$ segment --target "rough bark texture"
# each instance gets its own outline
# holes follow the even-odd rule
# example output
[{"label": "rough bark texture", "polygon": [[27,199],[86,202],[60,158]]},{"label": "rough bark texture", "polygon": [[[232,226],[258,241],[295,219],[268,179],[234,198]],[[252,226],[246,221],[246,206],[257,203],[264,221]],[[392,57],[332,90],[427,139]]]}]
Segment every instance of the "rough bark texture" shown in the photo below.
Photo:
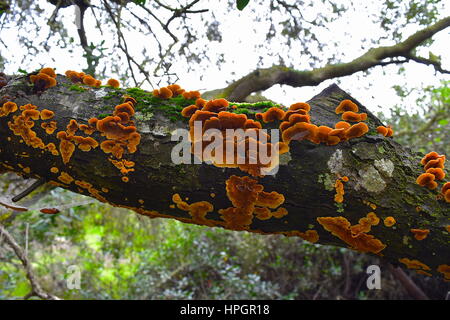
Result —
[{"label": "rough bark texture", "polygon": [[[316,218],[344,216],[354,225],[369,212],[373,211],[382,219],[388,216],[395,217],[397,224],[389,229],[381,223],[369,232],[387,246],[378,254],[396,265],[401,258],[416,259],[429,266],[428,272],[443,277],[437,270],[439,265],[450,264],[449,244],[450,234],[446,229],[450,219],[450,204],[436,198],[438,193],[419,186],[414,182],[423,171],[420,161],[422,156],[396,143],[395,139],[382,137],[374,130],[382,123],[361,104],[333,84],[308,102],[312,108],[310,113],[312,124],[332,126],[341,119],[333,110],[342,99],[350,99],[357,103],[361,112],[367,112],[370,131],[364,136],[334,146],[318,145],[305,141],[290,143],[290,152],[281,156],[281,164],[278,174],[257,179],[267,192],[275,191],[284,195],[285,201],[282,206],[289,211],[285,217],[262,220],[254,218],[249,231],[271,234],[296,231],[316,230],[320,238],[318,243],[348,247],[349,245],[322,227]],[[70,120],[75,118],[80,125],[102,113],[112,113],[115,105],[120,103],[123,94],[133,95],[138,101],[134,121],[142,138],[136,153],[123,155],[125,159],[136,162],[135,171],[128,174],[129,182],[123,182],[119,170],[108,160],[108,156],[99,147],[87,152],[76,149],[69,162],[64,164],[61,157],[27,145],[9,129],[8,123],[18,111],[0,119],[0,162],[5,169],[17,172],[25,177],[40,178],[61,183],[61,187],[95,197],[112,205],[130,208],[144,215],[169,217],[190,223],[196,223],[188,212],[173,207],[172,196],[177,193],[189,203],[209,201],[215,209],[205,216],[210,221],[224,222],[217,210],[232,207],[225,188],[225,183],[233,174],[240,177],[248,175],[238,169],[220,168],[204,163],[200,165],[174,165],[171,160],[171,151],[176,142],[171,141],[171,133],[174,129],[189,126],[178,114],[182,107],[189,105],[192,101],[181,99],[160,100],[141,90],[85,87],[73,86],[65,76],[57,76],[58,85],[36,95],[26,76],[12,79],[0,92],[4,101],[13,101],[19,106],[29,103],[54,111],[58,129],[49,136],[40,126],[41,120],[36,120],[33,129],[45,143],[53,142],[57,147],[60,141],[55,136],[58,131],[64,131]],[[345,183],[344,203],[339,204],[334,201],[334,182],[340,176],[349,176],[349,182]],[[73,183],[63,184],[57,178],[64,171],[78,181],[89,182],[99,193],[94,193]],[[425,240],[417,241],[410,232],[411,228],[430,229],[430,234]],[[106,139],[95,132],[92,136],[99,142]],[[277,123],[268,123],[263,128],[277,128]],[[51,167],[58,167],[59,173],[51,173]],[[375,203],[376,209],[371,208],[366,202]],[[261,104],[255,104],[254,109],[262,109]],[[24,168],[30,168],[30,173],[24,172]]]}]

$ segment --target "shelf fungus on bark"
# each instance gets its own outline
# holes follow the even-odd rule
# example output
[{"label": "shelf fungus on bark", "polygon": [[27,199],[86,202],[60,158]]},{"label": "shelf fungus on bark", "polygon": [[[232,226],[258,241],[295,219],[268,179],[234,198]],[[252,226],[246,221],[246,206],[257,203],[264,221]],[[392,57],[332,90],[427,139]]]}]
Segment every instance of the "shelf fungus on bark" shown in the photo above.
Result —
[{"label": "shelf fungus on bark", "polygon": [[390,216],[389,216],[385,218],[383,222],[386,227],[393,227],[391,226],[395,225],[396,221],[394,217]]},{"label": "shelf fungus on bark", "polygon": [[351,111],[347,111],[342,114],[342,120],[352,122],[356,122],[365,121],[367,118],[367,113],[358,113]]},{"label": "shelf fungus on bark", "polygon": [[377,132],[382,135],[386,137],[389,137],[393,136],[394,132],[392,128],[389,125],[388,127],[382,126],[378,126],[377,128]]},{"label": "shelf fungus on bark", "polygon": [[344,99],[346,100],[342,100],[335,110],[335,113],[338,114],[344,113],[349,111],[354,112],[359,112],[359,108],[358,108],[357,104],[348,99]]},{"label": "shelf fungus on bark", "polygon": [[372,235],[362,232],[353,237],[351,229],[351,224],[345,217],[339,216],[337,217],[318,217],[317,220],[325,229],[346,243],[353,249],[362,252],[368,252],[378,254],[384,249],[386,248],[386,245]]},{"label": "shelf fungus on bark", "polygon": [[29,79],[34,85],[34,89],[39,92],[57,85],[56,76],[55,71],[51,68],[43,68],[35,75],[30,75]]},{"label": "shelf fungus on bark", "polygon": [[107,85],[112,87],[114,88],[118,88],[120,87],[120,83],[117,79],[111,78],[112,79],[108,79],[107,84]]},{"label": "shelf fungus on bark", "polygon": [[430,230],[428,229],[410,229],[410,230],[414,235],[415,239],[420,241],[421,240],[425,240],[423,239],[427,238],[427,237],[430,232]]}]

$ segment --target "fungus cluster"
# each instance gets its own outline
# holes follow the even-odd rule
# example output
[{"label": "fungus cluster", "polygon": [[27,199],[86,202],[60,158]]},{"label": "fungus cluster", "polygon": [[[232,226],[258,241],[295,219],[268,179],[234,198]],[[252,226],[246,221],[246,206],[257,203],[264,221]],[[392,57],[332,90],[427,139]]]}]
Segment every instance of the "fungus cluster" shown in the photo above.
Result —
[{"label": "fungus cluster", "polygon": [[[288,214],[287,210],[279,207],[285,200],[283,195],[273,191],[269,193],[264,191],[264,187],[255,180],[246,176],[240,177],[233,175],[226,181],[226,186],[227,196],[233,205],[233,207],[222,209],[218,211],[225,223],[226,228],[234,230],[249,230],[249,226],[252,222],[254,216],[262,220],[266,220],[272,217],[280,218]],[[270,209],[278,208],[277,211],[271,212]]]},{"label": "fungus cluster", "polygon": [[153,92],[152,92],[154,96],[163,99],[168,99],[174,97],[176,97],[185,93],[188,98],[185,97],[185,99],[191,99],[195,99],[194,96],[199,98],[200,97],[200,93],[198,91],[186,93],[184,88],[183,90],[178,84],[173,84],[166,87],[161,87],[163,88],[153,90]]},{"label": "fungus cluster", "polygon": [[[427,154],[421,159],[421,163],[424,167],[425,173],[421,174],[416,180],[416,183],[421,186],[426,187],[432,190],[436,189],[438,186],[438,182],[444,179],[446,175],[444,170],[446,157],[444,155],[440,155],[434,151]],[[449,188],[445,186],[449,183],[445,183],[442,189],[442,194],[447,202],[450,202],[450,193],[447,192]]]},{"label": "fungus cluster", "polygon": [[350,229],[352,237],[356,237],[358,236],[362,233],[367,233],[371,231],[371,227],[379,224],[380,220],[375,213],[376,212],[370,212],[364,217],[360,219],[359,218],[358,224],[351,226]]},{"label": "fungus cluster", "polygon": [[55,87],[57,83],[55,70],[51,68],[43,68],[35,75],[30,75],[30,80],[34,85],[35,90],[38,91],[42,91],[51,87]]},{"label": "fungus cluster", "polygon": [[94,78],[93,76],[85,74],[84,72],[78,72],[71,70],[66,70],[65,75],[74,83],[82,83],[89,86],[96,87],[100,87],[102,83],[101,81]]},{"label": "fungus cluster", "polygon": [[377,254],[381,252],[386,246],[386,245],[372,235],[370,235],[364,232],[360,232],[357,234],[353,234],[351,229],[352,227],[351,223],[344,217],[339,216],[337,217],[318,217],[317,221],[328,231],[339,238],[350,246],[350,248],[361,252],[369,252]]},{"label": "fungus cluster", "polygon": [[382,126],[378,126],[377,128],[377,132],[382,135],[386,137],[389,137],[393,136],[394,132],[392,128],[389,125],[388,127]]},{"label": "fungus cluster", "polygon": [[190,214],[192,218],[192,222],[196,224],[210,226],[214,226],[218,225],[216,221],[206,218],[206,215],[214,210],[214,208],[212,204],[206,201],[201,201],[190,204],[182,200],[179,194],[175,194],[172,196],[172,200],[180,210],[186,211]]},{"label": "fungus cluster", "polygon": [[21,115],[13,115],[12,121],[8,121],[8,126],[11,131],[16,135],[21,137],[24,143],[31,147],[46,150],[50,152],[54,155],[58,155],[59,154],[55,147],[54,143],[45,144],[42,139],[38,137],[36,132],[32,130],[35,124],[34,121],[39,120],[41,113],[38,109],[37,111],[37,106],[30,104],[22,105],[18,109],[16,103],[7,101],[9,102],[4,103],[2,107],[0,112],[0,116],[6,116],[19,110],[21,111]]},{"label": "fungus cluster", "polygon": [[367,133],[369,129],[365,123],[358,121],[363,121],[367,119],[367,114],[356,114],[358,107],[354,103],[349,100],[343,100],[336,109],[336,113],[343,113],[343,119],[359,123],[352,125],[345,121],[341,121],[335,124],[334,128],[323,126],[317,126],[311,123],[309,113],[311,107],[306,103],[296,103],[290,106],[282,119],[284,120],[279,127],[282,132],[282,139],[286,144],[293,140],[307,140],[316,144],[324,143],[328,145],[335,145],[341,142],[354,138],[360,137]]},{"label": "fungus cluster", "polygon": [[134,106],[136,102],[133,98],[128,97],[124,97],[124,102],[116,106],[113,115],[100,120],[93,118],[89,119],[89,124],[95,127],[107,140],[103,141],[100,146],[104,153],[110,154],[117,159],[122,159],[124,152],[127,151],[133,153],[137,151],[137,146],[140,142],[141,137],[136,128],[133,121],[131,119],[135,112],[134,110]]},{"label": "fungus cluster", "polygon": [[[254,120],[250,119],[244,114],[237,114],[227,111],[229,108],[229,102],[224,99],[218,99],[207,101],[201,98],[197,98],[194,105],[186,106],[181,113],[184,117],[189,117],[190,134],[190,138],[192,145],[191,151],[195,156],[204,161],[220,167],[238,167],[243,171],[249,173],[254,176],[262,176],[264,171],[268,172],[278,164],[278,158],[274,156],[288,151],[287,145],[283,143],[272,144],[268,141],[271,136],[260,130],[262,127],[260,123]],[[204,150],[210,150],[210,145],[215,146],[221,145],[222,153],[216,153],[214,149],[208,153]],[[226,152],[230,144],[232,148],[233,153],[230,157],[226,157]],[[196,135],[195,127],[197,124],[201,129],[200,136]],[[228,135],[227,130],[233,132],[231,137]],[[268,157],[269,161],[263,157]]]},{"label": "fungus cluster", "polygon": [[82,151],[87,152],[92,151],[90,150],[99,146],[98,142],[94,139],[90,137],[86,137],[80,136],[75,135],[78,130],[78,125],[77,120],[71,119],[69,123],[66,127],[67,131],[59,131],[56,136],[60,141],[59,150],[63,160],[64,164],[66,164],[69,162],[72,155],[75,150],[76,146]]},{"label": "fungus cluster", "polygon": [[426,272],[431,270],[431,268],[427,265],[415,259],[411,260],[407,258],[398,259],[400,260],[398,261],[402,263],[409,269],[412,269],[416,271],[418,273],[424,275],[431,276],[431,274],[432,273]]},{"label": "fungus cluster", "polygon": [[336,193],[334,199],[334,201],[338,203],[342,203],[344,200],[344,194],[345,194],[343,182],[347,182],[349,181],[348,177],[344,176],[336,180],[334,187],[335,187]]}]

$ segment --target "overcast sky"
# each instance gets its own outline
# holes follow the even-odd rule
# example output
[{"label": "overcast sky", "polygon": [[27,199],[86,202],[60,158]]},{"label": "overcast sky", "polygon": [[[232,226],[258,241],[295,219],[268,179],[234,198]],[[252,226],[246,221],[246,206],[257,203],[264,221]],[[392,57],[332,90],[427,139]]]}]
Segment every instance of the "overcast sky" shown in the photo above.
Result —
[{"label": "overcast sky", "polygon": [[[211,90],[226,86],[226,81],[234,80],[254,70],[260,54],[255,48],[265,39],[266,30],[255,32],[252,20],[256,4],[251,2],[243,12],[236,10],[227,13],[226,3],[210,0],[211,5],[206,4],[202,7],[210,7],[219,23],[224,41],[209,43],[210,52],[214,54],[225,53],[226,61],[220,69],[212,67],[203,72],[201,78],[197,73],[187,72],[185,66],[180,64],[173,67],[180,79],[178,83],[189,90]],[[405,85],[409,88],[436,85],[443,79],[450,80],[448,75],[435,75],[434,68],[414,63],[408,63],[404,74],[398,75],[396,66],[378,67],[371,70],[371,74],[366,76],[361,73],[339,79],[339,85],[374,112],[380,111],[388,112],[389,108],[400,101],[391,86],[396,85]],[[337,39],[341,45],[338,49],[346,61],[353,59],[365,52],[367,48],[360,48],[362,39],[378,38],[382,32],[378,25],[370,23],[370,15],[378,12],[380,1],[353,1],[354,9],[330,25],[329,30],[317,36],[321,39]],[[39,55],[38,61],[29,59],[27,68],[37,68],[43,64],[54,67],[61,73],[68,69],[79,70],[86,66],[81,48],[70,54],[66,49],[58,48],[57,44],[51,48],[51,54]],[[328,80],[316,87],[293,88],[286,86],[275,86],[265,92],[265,96],[275,101],[288,105],[298,101],[306,101],[336,80]],[[435,36],[435,44],[421,52],[427,58],[429,50],[442,57],[443,65],[450,69],[450,28]],[[1,38],[8,46],[7,53],[2,52],[9,62],[5,73],[15,73],[19,67],[23,67],[23,62],[18,60],[13,51],[18,47],[16,30],[11,30]],[[112,39],[106,29],[102,35],[98,32],[88,32],[94,28],[94,19],[89,13],[85,20],[90,42],[98,43],[103,39]],[[73,7],[61,11],[63,20],[71,36],[78,42]],[[154,50],[150,41],[135,32],[128,36],[135,37],[135,41],[130,42],[131,52],[140,52],[144,46],[150,51]],[[43,0],[38,0],[39,4],[48,10],[48,14],[43,15],[44,22],[55,8]],[[274,45],[269,53],[273,58],[273,64],[277,63],[277,53],[281,48]],[[414,102],[417,97],[414,93],[406,103],[408,109],[414,109]],[[306,20],[315,11],[323,9],[315,7],[304,10]],[[299,69],[307,67],[299,54],[297,65]],[[450,5],[441,13],[441,17],[450,15]],[[403,31],[409,35],[418,29],[412,27]],[[193,24],[198,23],[194,16],[190,20]],[[266,63],[265,67],[270,66],[270,57]],[[295,43],[291,50],[299,49]],[[42,31],[40,38],[45,37],[46,33]],[[394,44],[388,42],[382,44],[387,45]]]}]

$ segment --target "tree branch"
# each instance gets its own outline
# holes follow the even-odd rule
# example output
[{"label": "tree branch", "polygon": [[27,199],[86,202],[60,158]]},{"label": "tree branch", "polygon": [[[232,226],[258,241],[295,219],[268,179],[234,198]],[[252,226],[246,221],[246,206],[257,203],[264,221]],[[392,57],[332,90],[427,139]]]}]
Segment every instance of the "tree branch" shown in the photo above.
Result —
[{"label": "tree branch", "polygon": [[[265,69],[258,69],[231,84],[227,87],[221,90],[220,96],[225,97],[233,101],[242,101],[253,92],[265,90],[276,84],[283,84],[295,87],[310,86],[315,86],[326,80],[346,76],[378,66],[383,66],[394,63],[402,63],[412,60],[421,63],[434,66],[438,72],[449,73],[441,67],[439,63],[412,55],[412,51],[424,42],[440,31],[450,26],[450,17],[446,17],[432,25],[417,32],[412,35],[405,40],[392,46],[383,46],[369,49],[368,51],[359,57],[347,63],[331,64],[324,67],[308,70],[300,71],[282,66],[275,66]],[[386,59],[392,59],[389,61],[383,61]]]},{"label": "tree branch", "polygon": [[[18,106],[30,104],[53,111],[58,130],[48,135],[41,127],[42,120],[33,121],[33,130],[44,145],[55,144],[60,152],[65,150],[57,133],[66,130],[70,120],[86,125],[89,119],[98,118],[100,113],[113,113],[115,105],[122,104],[124,96],[132,96],[137,102],[132,120],[141,138],[136,151],[131,153],[126,150],[120,158],[112,155],[106,148],[99,146],[88,151],[76,147],[67,163],[60,155],[23,143],[21,136],[14,134],[10,124],[21,110],[0,118],[0,166],[29,178],[44,178],[51,184],[92,197],[115,206],[127,208],[145,216],[171,218],[184,222],[266,234],[281,234],[306,238],[306,231],[318,236],[312,240],[319,243],[348,247],[361,251],[377,254],[397,266],[400,259],[419,260],[428,266],[426,272],[442,277],[437,269],[439,265],[448,264],[448,249],[449,233],[444,231],[448,223],[449,203],[437,199],[438,191],[416,185],[416,178],[425,171],[420,164],[421,156],[377,133],[376,128],[383,124],[364,106],[334,84],[309,101],[311,120],[315,125],[333,127],[342,118],[333,111],[342,100],[349,99],[357,104],[361,112],[366,112],[369,132],[363,136],[331,146],[304,141],[292,141],[287,154],[281,156],[279,169],[276,175],[256,178],[237,168],[224,168],[204,163],[194,164],[188,147],[189,163],[174,164],[171,155],[178,142],[171,140],[171,133],[178,128],[188,128],[187,119],[180,116],[180,111],[194,102],[181,96],[171,99],[160,99],[145,90],[107,87],[95,88],[81,85],[79,90],[71,90],[73,83],[64,76],[57,76],[58,85],[38,94],[34,92],[26,76],[17,78],[0,91],[0,95],[9,95]],[[261,185],[265,192],[283,195],[282,207],[288,213],[280,218],[261,219],[253,212],[245,228],[225,220],[223,211],[234,207],[228,186],[232,178],[252,181]],[[398,221],[394,228],[385,227],[382,222],[363,237],[366,241],[377,240],[376,247],[367,248],[348,234],[348,228],[343,226],[339,237],[326,230],[317,218],[332,217],[353,225],[372,211],[382,219],[391,215]],[[275,104],[263,103],[245,104],[227,110],[235,112],[245,109],[246,117],[255,120],[255,113]],[[345,184],[345,200],[341,204],[335,201],[335,181],[346,175],[350,179]],[[90,137],[100,144],[108,140],[98,130],[89,135],[77,130],[78,139]],[[429,237],[421,241],[415,239],[410,229],[430,229]],[[263,123],[265,129],[278,129],[279,122]],[[212,208],[203,215],[193,208]],[[255,190],[239,186],[238,190]]]},{"label": "tree branch", "polygon": [[49,300],[62,300],[54,295],[48,293],[44,290],[36,279],[36,277],[33,272],[30,261],[29,261],[27,256],[21,247],[17,243],[12,235],[0,224],[0,238],[4,238],[6,243],[11,247],[21,262],[25,270],[28,279],[31,285],[32,291],[24,298],[27,299],[35,295],[42,299]]}]

